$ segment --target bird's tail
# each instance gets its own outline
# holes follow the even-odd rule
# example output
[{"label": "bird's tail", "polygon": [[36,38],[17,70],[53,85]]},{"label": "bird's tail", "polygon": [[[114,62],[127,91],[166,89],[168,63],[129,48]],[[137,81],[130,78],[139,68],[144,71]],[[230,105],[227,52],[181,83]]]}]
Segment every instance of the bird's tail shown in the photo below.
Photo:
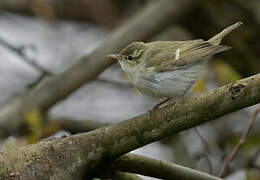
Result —
[{"label": "bird's tail", "polygon": [[221,44],[220,43],[221,41],[223,37],[224,37],[240,26],[243,24],[243,23],[239,21],[239,22],[236,23],[226,28],[218,34],[213,37],[207,41],[215,45]]}]

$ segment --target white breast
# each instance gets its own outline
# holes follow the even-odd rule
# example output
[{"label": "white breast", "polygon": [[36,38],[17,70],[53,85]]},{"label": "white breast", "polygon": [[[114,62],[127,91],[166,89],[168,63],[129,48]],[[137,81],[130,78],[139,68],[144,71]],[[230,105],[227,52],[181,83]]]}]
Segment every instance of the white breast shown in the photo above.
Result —
[{"label": "white breast", "polygon": [[202,75],[205,72],[206,68],[206,63],[205,61],[201,61],[201,62],[181,68],[177,69],[173,71],[156,73],[142,73],[144,72],[138,73],[134,72],[130,73],[130,77],[133,82],[136,86],[138,90],[142,93],[150,96],[162,98],[163,97],[169,97],[174,98],[182,96],[186,94],[189,89],[193,86],[198,77]]}]

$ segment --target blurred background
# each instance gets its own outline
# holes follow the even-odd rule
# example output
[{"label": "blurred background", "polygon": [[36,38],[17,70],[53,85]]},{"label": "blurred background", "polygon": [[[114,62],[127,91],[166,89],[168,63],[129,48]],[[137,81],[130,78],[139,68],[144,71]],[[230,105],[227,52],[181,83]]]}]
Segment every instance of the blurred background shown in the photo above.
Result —
[{"label": "blurred background", "polygon": [[[44,77],[61,73],[75,63],[83,56],[88,54],[101,44],[109,34],[123,23],[127,23],[129,18],[133,16],[155,0],[95,0],[0,0],[0,9],[0,103],[3,105],[38,85]],[[164,40],[185,40],[202,38],[206,40],[218,33],[227,26],[239,21],[245,23],[240,28],[229,35],[223,40],[223,44],[231,46],[231,50],[218,54],[210,61],[207,74],[198,80],[192,95],[202,93],[237,80],[260,72],[260,0],[254,0],[210,0],[196,0],[188,11],[184,11],[178,21],[170,22],[168,27],[163,30],[147,41]],[[103,72],[96,80],[83,86],[66,99],[52,108],[48,115],[50,119],[47,124],[42,124],[37,121],[38,117],[36,113],[29,118],[28,127],[21,133],[13,132],[12,136],[1,139],[1,149],[3,150],[39,141],[44,138],[88,131],[107,124],[124,120],[143,113],[152,108],[159,100],[144,96],[138,93],[128,80],[118,64],[114,64]],[[232,150],[249,121],[254,111],[259,108],[259,104],[246,109],[230,114],[219,119],[194,128],[139,149],[133,152],[158,159],[170,161],[216,175],[225,158]],[[260,179],[260,118],[258,117],[244,145],[233,160],[228,166],[225,176],[230,180],[237,179],[255,180]],[[143,177],[147,179],[153,178]]]}]

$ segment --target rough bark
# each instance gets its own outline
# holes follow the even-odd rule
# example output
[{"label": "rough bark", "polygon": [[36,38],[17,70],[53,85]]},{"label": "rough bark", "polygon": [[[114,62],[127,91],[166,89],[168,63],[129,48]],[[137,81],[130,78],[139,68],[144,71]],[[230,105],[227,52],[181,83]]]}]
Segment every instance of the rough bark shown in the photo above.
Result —
[{"label": "rough bark", "polygon": [[184,98],[179,101],[177,105],[169,105],[156,111],[151,114],[147,113],[140,116],[89,132],[51,141],[46,141],[5,152],[0,154],[0,179],[17,179],[21,180],[30,179],[51,179],[78,180],[84,175],[91,178],[96,172],[100,173],[101,167],[105,165],[112,160],[128,152],[150,143],[179,132],[243,108],[260,102],[260,74],[258,74],[239,81],[222,87],[197,97]]}]

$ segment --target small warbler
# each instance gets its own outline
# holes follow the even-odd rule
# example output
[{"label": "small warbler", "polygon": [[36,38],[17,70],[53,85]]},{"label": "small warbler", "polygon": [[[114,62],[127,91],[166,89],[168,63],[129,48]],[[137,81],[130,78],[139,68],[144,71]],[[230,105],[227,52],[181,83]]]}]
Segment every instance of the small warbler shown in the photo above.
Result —
[{"label": "small warbler", "polygon": [[230,47],[222,45],[219,45],[223,37],[231,32],[242,24],[242,22],[238,22],[224,29],[224,30],[207,41],[201,39],[184,41],[159,41],[146,43],[140,42],[134,42],[125,47],[119,54],[111,54],[106,57],[112,60],[118,60],[122,68],[128,75],[132,82],[141,93],[149,96],[161,98],[178,98],[184,96],[190,88],[192,88],[198,78],[205,72],[208,59],[215,54],[230,49]]}]

